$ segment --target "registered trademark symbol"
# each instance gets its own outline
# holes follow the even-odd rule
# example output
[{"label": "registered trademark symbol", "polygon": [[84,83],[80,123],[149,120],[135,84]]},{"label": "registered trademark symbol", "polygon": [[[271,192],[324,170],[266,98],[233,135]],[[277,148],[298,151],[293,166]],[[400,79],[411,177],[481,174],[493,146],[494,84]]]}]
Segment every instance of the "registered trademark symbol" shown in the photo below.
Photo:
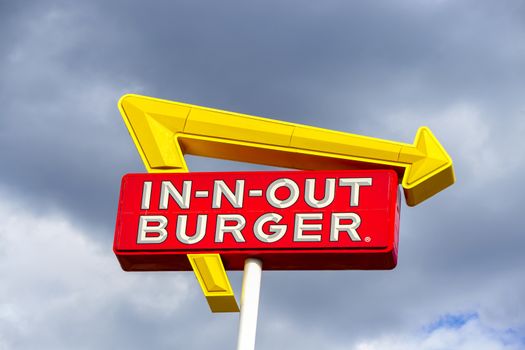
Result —
[{"label": "registered trademark symbol", "polygon": [[366,243],[371,242],[371,237],[367,236],[366,238],[365,236],[365,242],[368,242]]}]

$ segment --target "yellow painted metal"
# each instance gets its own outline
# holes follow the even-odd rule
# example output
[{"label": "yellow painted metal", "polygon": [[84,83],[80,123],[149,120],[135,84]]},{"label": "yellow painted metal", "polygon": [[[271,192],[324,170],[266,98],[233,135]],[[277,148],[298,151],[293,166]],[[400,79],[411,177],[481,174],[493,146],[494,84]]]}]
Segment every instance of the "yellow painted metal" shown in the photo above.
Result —
[{"label": "yellow painted metal", "polygon": [[239,308],[237,303],[219,254],[187,254],[188,258],[199,282],[212,312],[239,312]]},{"label": "yellow painted metal", "polygon": [[360,168],[393,168],[401,174],[401,182],[408,205],[415,206],[454,183],[455,179],[452,160],[428,128],[422,126],[418,131],[413,145],[274,120],[137,95],[124,95],[119,102],[119,108],[148,172],[184,172],[188,170],[183,155],[190,154],[283,167],[314,170]]}]

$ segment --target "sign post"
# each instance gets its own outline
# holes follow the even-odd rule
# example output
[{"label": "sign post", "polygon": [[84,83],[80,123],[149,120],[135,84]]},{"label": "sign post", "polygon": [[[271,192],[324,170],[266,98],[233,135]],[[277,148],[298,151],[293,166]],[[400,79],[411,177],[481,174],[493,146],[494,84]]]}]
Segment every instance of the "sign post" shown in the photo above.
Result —
[{"label": "sign post", "polygon": [[256,332],[258,312],[260,290],[262,270],[262,261],[258,259],[248,258],[245,263],[242,286],[241,302],[238,339],[237,350],[253,350],[255,347]]}]

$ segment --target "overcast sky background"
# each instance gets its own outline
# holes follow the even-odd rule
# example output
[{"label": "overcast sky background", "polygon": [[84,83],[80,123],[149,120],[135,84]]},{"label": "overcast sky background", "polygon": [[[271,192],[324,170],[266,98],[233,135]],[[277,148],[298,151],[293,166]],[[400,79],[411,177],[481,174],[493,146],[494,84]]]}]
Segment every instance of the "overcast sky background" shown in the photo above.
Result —
[{"label": "overcast sky background", "polygon": [[[124,273],[111,250],[121,175],[145,171],[116,106],[123,93],[135,93],[410,143],[420,125],[428,125],[454,160],[458,183],[417,207],[402,209],[399,265],[394,271],[290,272],[267,272],[263,274],[257,343],[257,349],[347,349],[352,350],[525,349],[525,239],[523,199],[525,195],[525,1],[504,1],[150,1],[0,1],[0,349],[230,349],[236,346],[238,314],[211,314],[192,272]],[[251,170],[254,166],[190,158],[190,170]],[[238,297],[242,273],[229,273]]]}]

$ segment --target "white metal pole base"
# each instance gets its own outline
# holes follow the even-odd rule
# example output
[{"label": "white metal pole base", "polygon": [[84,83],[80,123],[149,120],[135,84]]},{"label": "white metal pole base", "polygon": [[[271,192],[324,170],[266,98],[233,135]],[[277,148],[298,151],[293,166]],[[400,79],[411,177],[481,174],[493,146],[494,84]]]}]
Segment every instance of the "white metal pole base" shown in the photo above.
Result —
[{"label": "white metal pole base", "polygon": [[260,291],[262,268],[262,260],[250,258],[245,261],[240,308],[240,318],[238,339],[237,350],[255,350],[255,342]]}]

